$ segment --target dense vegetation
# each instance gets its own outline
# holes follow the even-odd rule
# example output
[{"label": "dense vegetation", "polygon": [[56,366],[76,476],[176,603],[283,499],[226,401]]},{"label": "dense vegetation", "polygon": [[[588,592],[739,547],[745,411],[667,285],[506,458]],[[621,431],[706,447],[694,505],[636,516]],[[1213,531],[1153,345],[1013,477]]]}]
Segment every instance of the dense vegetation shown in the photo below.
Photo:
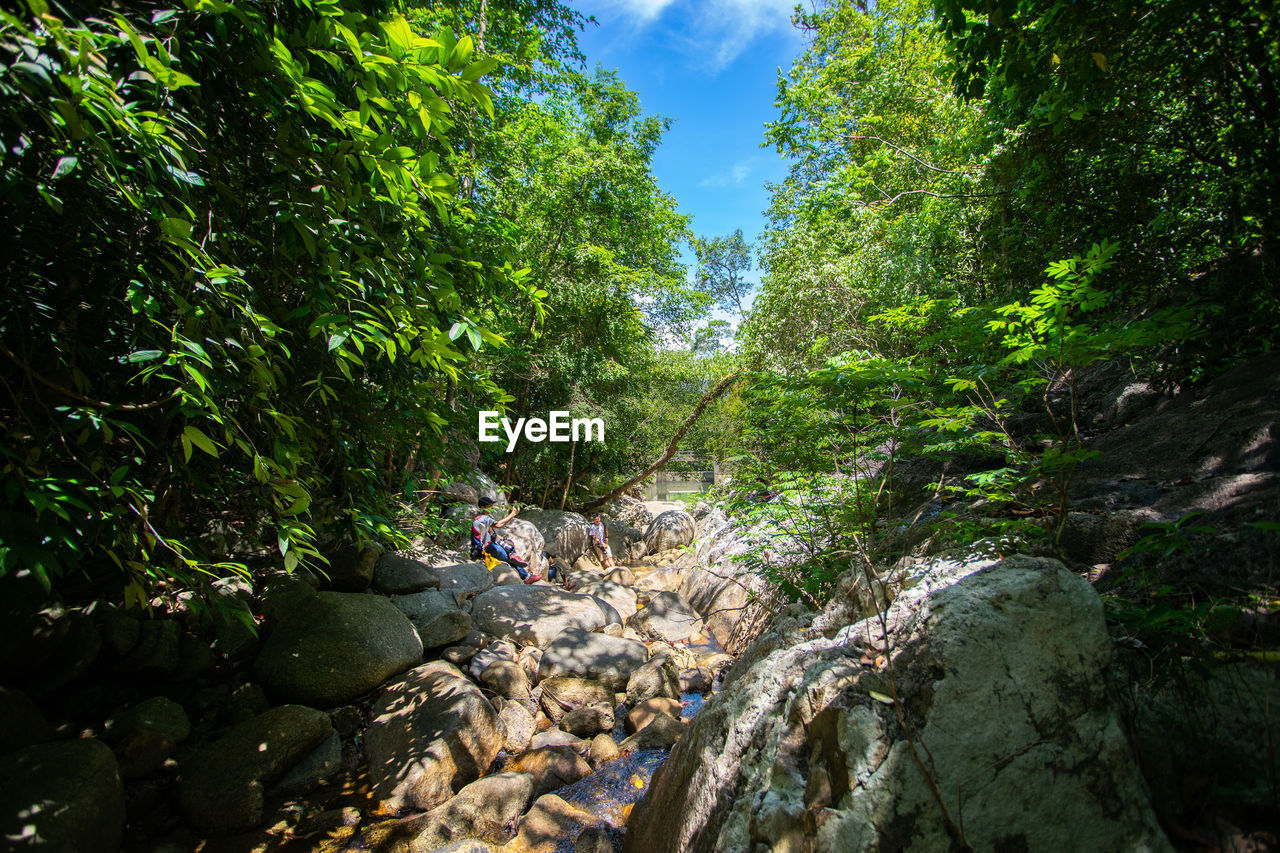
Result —
[{"label": "dense vegetation", "polygon": [[[584,17],[556,0],[458,0],[425,8],[358,0],[193,0],[180,8],[28,0],[0,18],[0,233],[5,297],[0,302],[0,573],[64,585],[86,580],[141,602],[160,584],[192,586],[260,560],[315,567],[339,540],[403,542],[405,521],[434,517],[431,495],[478,464],[531,503],[566,507],[608,490],[654,459],[710,386],[738,370],[747,377],[705,411],[685,441],[735,468],[743,508],[762,492],[802,492],[817,521],[801,530],[809,559],[779,578],[791,595],[819,601],[853,550],[873,549],[900,499],[896,463],[907,457],[984,454],[1000,464],[946,487],[994,506],[972,534],[1057,543],[1074,468],[1086,457],[1077,382],[1089,367],[1111,359],[1193,380],[1273,345],[1278,311],[1275,264],[1280,38],[1261,4],[1213,2],[1187,16],[1163,3],[1073,5],[1065,0],[832,2],[796,18],[809,46],[779,82],[778,114],[765,139],[791,163],[756,246],[740,233],[695,237],[688,219],[654,181],[650,163],[666,128],[612,72],[587,72],[576,42]],[[521,444],[514,454],[472,444],[477,409],[604,417],[609,443]],[[1044,428],[1013,436],[1010,417],[1047,409]],[[753,295],[745,275],[758,260],[765,284]],[[678,260],[686,243],[698,262],[690,272]],[[710,320],[715,305],[741,323]]]}]

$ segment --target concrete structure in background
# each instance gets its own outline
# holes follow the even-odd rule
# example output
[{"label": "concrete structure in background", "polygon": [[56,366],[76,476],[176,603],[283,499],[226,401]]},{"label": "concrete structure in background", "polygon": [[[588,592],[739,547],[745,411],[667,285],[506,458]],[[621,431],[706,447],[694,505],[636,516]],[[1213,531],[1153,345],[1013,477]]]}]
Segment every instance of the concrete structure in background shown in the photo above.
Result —
[{"label": "concrete structure in background", "polygon": [[644,499],[665,501],[681,499],[704,491],[712,485],[726,481],[719,466],[714,460],[688,451],[681,451],[676,453],[665,468],[659,471],[644,484]]}]

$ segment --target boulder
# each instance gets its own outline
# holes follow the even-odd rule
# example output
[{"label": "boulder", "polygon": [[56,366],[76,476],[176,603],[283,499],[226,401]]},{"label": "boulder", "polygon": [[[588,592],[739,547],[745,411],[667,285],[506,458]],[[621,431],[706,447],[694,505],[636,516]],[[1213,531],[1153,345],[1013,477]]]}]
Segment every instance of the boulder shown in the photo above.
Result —
[{"label": "boulder", "polygon": [[514,771],[531,774],[534,781],[534,795],[538,796],[571,784],[590,774],[593,770],[572,746],[545,746],[530,750],[512,761],[509,766]]},{"label": "boulder", "polygon": [[[85,674],[97,659],[102,647],[102,640],[92,617],[81,609],[73,609],[66,613],[66,632],[61,641],[57,643],[39,673],[25,685],[32,695],[44,695],[75,681]],[[176,658],[168,671],[176,667]]]},{"label": "boulder", "polygon": [[614,846],[611,834],[606,828],[597,826],[584,829],[574,842],[573,853],[613,853]]},{"label": "boulder", "polygon": [[488,647],[480,650],[471,657],[468,666],[468,670],[472,678],[478,681],[482,673],[495,662],[502,661],[515,661],[516,654],[509,648],[509,644],[501,643],[493,643]]},{"label": "boulder", "polygon": [[473,595],[492,588],[495,584],[495,575],[488,570],[483,562],[468,562],[435,567],[431,569],[438,581],[439,589],[466,595]]},{"label": "boulder", "polygon": [[429,811],[449,799],[456,790],[485,774],[507,739],[502,720],[484,696],[456,667],[440,660],[416,667],[386,687],[375,700],[365,740],[374,792],[385,810],[395,813],[409,807]]},{"label": "boulder", "polygon": [[539,666],[540,680],[562,675],[572,675],[599,680],[613,690],[624,690],[632,673],[645,663],[648,655],[645,645],[641,642],[578,629],[570,629],[561,633],[546,649]]},{"label": "boulder", "polygon": [[465,786],[447,802],[419,817],[403,822],[396,835],[410,839],[409,849],[415,851],[434,851],[465,839],[506,837],[509,828],[515,826],[534,798],[535,779],[531,774],[522,772],[504,772],[480,779]]},{"label": "boulder", "polygon": [[472,623],[470,615],[459,607],[455,593],[438,589],[427,589],[408,595],[398,595],[391,598],[392,604],[409,619],[421,640],[424,651],[449,645],[465,638],[470,631]]},{"label": "boulder", "polygon": [[[835,601],[825,614],[784,614],[748,651],[720,693],[708,701],[659,771],[630,819],[625,849],[653,853],[787,846],[818,851],[877,849],[950,849],[958,844],[951,825],[960,825],[971,849],[1062,849],[1064,838],[1077,850],[1170,850],[1153,812],[1107,685],[1111,651],[1099,598],[1087,582],[1053,560],[1011,556],[1005,560],[934,561],[918,566],[884,618],[890,637],[884,637],[878,616],[818,632],[814,623],[849,603]],[[887,673],[859,662],[862,654],[888,648],[902,708],[887,704]],[[915,748],[928,748],[933,779],[925,780],[898,723],[898,713],[913,721]]]},{"label": "boulder", "polygon": [[631,569],[624,567],[616,567],[606,574],[604,579],[613,583],[618,584],[624,587],[632,587],[636,584],[636,579]]},{"label": "boulder", "polygon": [[329,565],[325,570],[328,580],[328,586],[335,591],[352,592],[365,592],[375,578],[375,569],[382,554],[382,549],[374,545],[357,546],[349,544],[339,548],[328,554]]},{"label": "boulder", "polygon": [[376,567],[372,577],[372,584],[375,590],[386,595],[406,595],[440,587],[440,579],[431,565],[408,556],[395,553],[386,553],[377,560]]},{"label": "boulder", "polygon": [[189,719],[181,705],[164,696],[157,696],[143,701],[108,718],[105,723],[103,739],[109,743],[115,742],[136,731],[147,730],[161,732],[170,736],[174,743],[180,743],[186,740],[191,730]]},{"label": "boulder", "polygon": [[510,844],[510,849],[532,853],[541,853],[559,849],[559,845],[570,839],[575,839],[584,828],[602,826],[604,821],[554,795],[546,794],[539,798],[521,822],[519,832]]},{"label": "boulder", "polygon": [[292,608],[268,639],[254,665],[255,675],[268,689],[281,698],[320,707],[331,707],[346,703],[422,660],[422,641],[410,620],[387,598],[370,594],[322,592]]},{"label": "boulder", "polygon": [[608,603],[616,613],[619,621],[625,621],[637,612],[637,596],[635,590],[629,587],[605,578],[585,584],[574,592],[589,595]]},{"label": "boulder", "polygon": [[684,693],[692,693],[705,694],[712,691],[714,680],[714,673],[711,669],[704,667],[694,667],[680,670],[679,675],[679,692]]},{"label": "boulder", "polygon": [[342,759],[342,741],[336,730],[290,770],[275,784],[270,793],[275,796],[294,797],[309,793],[340,770]]},{"label": "boulder", "polygon": [[588,755],[590,748],[590,742],[556,728],[550,728],[535,735],[531,740],[530,749],[538,749],[550,746],[559,746],[570,747],[581,755]]},{"label": "boulder", "polygon": [[639,560],[645,555],[647,548],[644,539],[643,531],[621,521],[605,520],[608,536],[608,540],[616,562],[623,561]]},{"label": "boulder", "polygon": [[191,825],[200,832],[223,834],[249,830],[263,819],[264,792],[334,733],[329,716],[321,711],[297,705],[284,705],[269,709],[253,719],[233,727],[217,740],[190,749],[179,755],[180,775],[176,790],[178,806]]},{"label": "boulder", "polygon": [[647,554],[655,554],[687,545],[693,542],[695,531],[695,520],[687,512],[672,509],[659,514],[649,525],[644,534],[644,542]]},{"label": "boulder", "polygon": [[620,753],[618,746],[611,735],[606,733],[602,733],[597,735],[591,740],[588,759],[590,764],[597,769],[603,764],[616,758]]},{"label": "boulder", "polygon": [[704,627],[701,619],[690,604],[678,594],[673,592],[661,592],[652,597],[648,603],[627,620],[627,625],[642,636],[671,643],[687,640],[703,631]]},{"label": "boulder", "polygon": [[481,684],[506,699],[527,699],[530,695],[530,687],[528,677],[523,667],[514,660],[496,660],[483,670],[479,679]]},{"label": "boulder", "polygon": [[639,703],[626,715],[625,726],[627,732],[633,734],[643,729],[660,715],[665,715],[679,721],[681,717],[681,704],[677,699],[663,698],[650,698]]},{"label": "boulder", "polygon": [[121,671],[147,678],[159,678],[174,672],[181,660],[181,644],[182,626],[178,621],[171,619],[142,620],[139,627],[139,639],[127,655],[122,658],[119,665]]},{"label": "boulder", "polygon": [[543,537],[545,550],[570,564],[587,551],[589,546],[588,529],[588,520],[578,513],[555,510],[528,509],[522,511],[518,518],[533,525]]},{"label": "boulder", "polygon": [[615,720],[613,711],[597,705],[575,709],[564,714],[559,724],[561,729],[578,737],[586,739],[603,732],[609,732],[614,728]]},{"label": "boulder", "polygon": [[6,839],[6,849],[44,848],[48,850],[81,853],[113,853],[120,847],[125,823],[125,806],[122,782],[114,754],[106,745],[93,739],[74,739],[31,745],[0,758],[0,836]]},{"label": "boulder", "polygon": [[614,691],[604,684],[598,681],[570,676],[556,676],[543,680],[540,686],[541,692],[540,706],[553,722],[558,722],[567,712],[586,707],[596,707],[611,711],[614,706]]},{"label": "boulder", "polygon": [[656,713],[635,732],[619,744],[619,750],[624,753],[647,750],[664,750],[669,749],[680,740],[686,728],[680,720],[664,713]]},{"label": "boulder", "polygon": [[536,725],[532,713],[522,704],[518,702],[508,702],[503,705],[500,715],[505,727],[505,750],[511,754],[518,754],[530,748],[530,742],[536,732]]},{"label": "boulder", "polygon": [[46,720],[36,704],[24,692],[11,688],[0,686],[0,754],[12,752],[34,744],[49,740],[53,733],[52,728]]},{"label": "boulder", "polygon": [[534,524],[518,516],[496,531],[498,536],[512,540],[515,545],[515,553],[528,562],[531,568],[537,573],[545,576],[548,562],[544,556],[545,542],[543,535]]},{"label": "boulder", "polygon": [[633,672],[626,686],[626,705],[634,706],[651,699],[658,698],[670,700],[679,700],[680,694],[679,669],[670,656],[659,656],[647,662]]},{"label": "boulder", "polygon": [[576,628],[592,632],[605,624],[603,613],[594,598],[565,592],[549,585],[499,586],[479,595],[473,600],[472,621],[482,631],[522,643],[547,648],[555,638],[568,628]]}]

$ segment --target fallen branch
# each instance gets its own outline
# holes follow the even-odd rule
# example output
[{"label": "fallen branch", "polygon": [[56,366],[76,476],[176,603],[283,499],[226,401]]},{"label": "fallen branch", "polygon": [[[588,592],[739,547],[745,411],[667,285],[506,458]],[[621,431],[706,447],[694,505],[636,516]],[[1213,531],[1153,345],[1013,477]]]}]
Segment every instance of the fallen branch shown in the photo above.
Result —
[{"label": "fallen branch", "polygon": [[676,453],[679,443],[694,424],[708,405],[726,392],[742,374],[735,372],[724,377],[702,396],[692,412],[670,440],[664,453],[643,471],[604,496],[591,500],[579,508],[579,512],[586,514],[601,506],[662,468]]}]

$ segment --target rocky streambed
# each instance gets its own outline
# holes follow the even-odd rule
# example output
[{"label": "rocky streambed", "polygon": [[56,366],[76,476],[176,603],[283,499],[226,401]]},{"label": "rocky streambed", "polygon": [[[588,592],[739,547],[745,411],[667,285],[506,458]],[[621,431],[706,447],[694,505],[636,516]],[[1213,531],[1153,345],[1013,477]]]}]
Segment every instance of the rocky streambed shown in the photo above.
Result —
[{"label": "rocky streambed", "polygon": [[[91,658],[66,689],[41,690],[32,676],[0,691],[0,727],[14,732],[0,760],[6,781],[0,795],[4,834],[19,847],[89,850],[432,850],[437,849],[608,850],[620,845],[632,808],[732,658],[724,654],[696,609],[678,593],[694,525],[684,513],[674,519],[677,547],[607,572],[577,553],[566,584],[525,584],[506,566],[491,571],[450,551],[380,554],[372,550],[335,556],[330,579],[322,585],[283,573],[219,584],[219,594],[238,598],[262,625],[258,636],[178,610],[148,620],[102,604],[39,615],[55,638],[53,655]],[[559,547],[582,518],[544,512],[520,531],[529,548]],[[654,541],[672,545],[673,536],[660,531]]]}]

